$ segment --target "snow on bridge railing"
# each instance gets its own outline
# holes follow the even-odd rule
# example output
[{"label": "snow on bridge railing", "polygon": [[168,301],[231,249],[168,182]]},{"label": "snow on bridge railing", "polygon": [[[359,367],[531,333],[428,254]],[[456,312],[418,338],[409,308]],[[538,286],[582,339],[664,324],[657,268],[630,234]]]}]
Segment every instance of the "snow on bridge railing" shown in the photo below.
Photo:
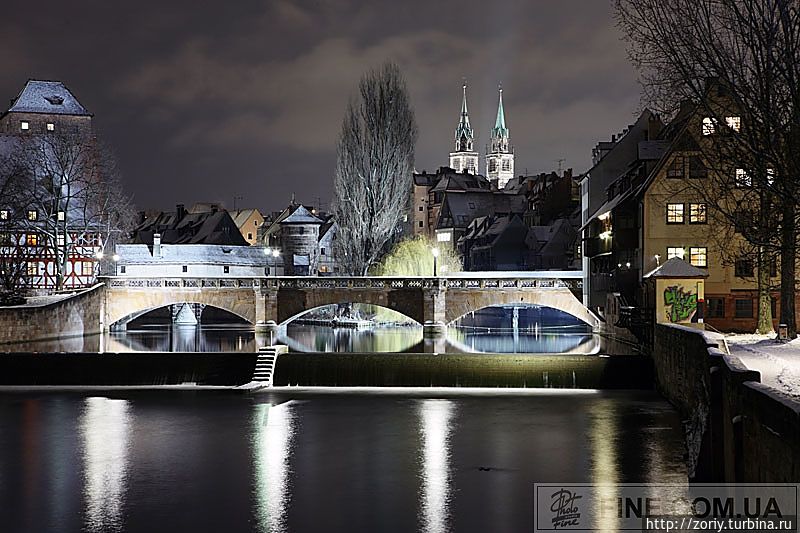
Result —
[{"label": "snow on bridge railing", "polygon": [[476,273],[435,277],[412,276],[404,277],[316,277],[306,276],[284,277],[232,277],[212,278],[208,277],[150,278],[116,276],[103,278],[104,282],[113,289],[119,288],[130,289],[179,289],[184,288],[201,289],[257,288],[261,286],[280,289],[401,289],[405,288],[482,290],[491,289],[507,290],[512,289],[549,289],[566,288],[577,290],[582,288],[582,279],[579,272],[569,271],[523,273],[536,275],[508,275],[508,273],[484,273],[489,275],[475,276]]}]

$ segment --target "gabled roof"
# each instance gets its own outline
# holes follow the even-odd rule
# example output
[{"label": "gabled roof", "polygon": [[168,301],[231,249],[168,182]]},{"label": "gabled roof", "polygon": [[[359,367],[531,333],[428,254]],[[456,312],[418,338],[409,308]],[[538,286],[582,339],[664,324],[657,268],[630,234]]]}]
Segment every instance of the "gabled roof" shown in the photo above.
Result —
[{"label": "gabled roof", "polygon": [[18,96],[14,100],[7,112],[37,113],[80,116],[92,116],[89,112],[80,104],[72,93],[62,82],[56,81],[29,80]]},{"label": "gabled roof", "polygon": [[257,214],[263,217],[258,209],[253,208],[251,209],[244,209],[235,211],[231,213],[233,219],[237,227],[241,228],[248,220],[253,214]]},{"label": "gabled roof", "polygon": [[677,257],[672,257],[663,264],[643,276],[643,278],[704,278],[709,276],[708,272],[696,267]]}]

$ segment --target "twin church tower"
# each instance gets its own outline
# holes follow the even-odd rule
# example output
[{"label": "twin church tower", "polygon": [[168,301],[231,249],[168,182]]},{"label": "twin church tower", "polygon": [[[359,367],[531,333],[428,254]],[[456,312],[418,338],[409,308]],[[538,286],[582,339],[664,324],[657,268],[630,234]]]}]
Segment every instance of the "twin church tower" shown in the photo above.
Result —
[{"label": "twin church tower", "polygon": [[[495,125],[492,130],[486,156],[486,177],[497,184],[497,188],[504,188],[507,182],[514,177],[514,158],[513,149],[509,140],[509,131],[505,123],[502,94],[502,87],[499,87],[499,101]],[[469,121],[467,106],[466,84],[464,82],[460,121],[455,131],[455,151],[450,153],[449,166],[459,172],[465,171],[476,175],[478,169],[479,154],[474,149],[474,133]]]}]

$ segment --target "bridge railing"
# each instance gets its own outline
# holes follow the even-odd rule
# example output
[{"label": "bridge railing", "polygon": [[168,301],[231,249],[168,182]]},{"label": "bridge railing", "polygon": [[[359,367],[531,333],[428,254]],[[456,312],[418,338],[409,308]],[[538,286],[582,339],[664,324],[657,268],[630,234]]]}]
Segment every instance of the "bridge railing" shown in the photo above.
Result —
[{"label": "bridge railing", "polygon": [[117,276],[101,279],[113,289],[219,289],[268,287],[275,289],[390,289],[460,289],[467,290],[550,289],[567,288],[574,291],[582,289],[582,278],[511,277],[501,277],[477,278],[472,276],[430,277],[260,277],[236,278],[232,277],[216,278],[196,278],[192,277],[170,278],[141,278]]}]

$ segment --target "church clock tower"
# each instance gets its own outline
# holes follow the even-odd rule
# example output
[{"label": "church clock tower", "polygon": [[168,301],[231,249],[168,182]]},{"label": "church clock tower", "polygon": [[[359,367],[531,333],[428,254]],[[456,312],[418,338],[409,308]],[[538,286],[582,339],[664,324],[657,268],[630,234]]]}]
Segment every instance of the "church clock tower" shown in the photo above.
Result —
[{"label": "church clock tower", "polygon": [[514,177],[514,159],[513,148],[510,143],[509,132],[505,122],[502,93],[503,93],[502,86],[499,89],[499,101],[496,122],[494,127],[491,132],[490,143],[487,149],[487,170],[486,175],[489,180],[495,182],[498,188],[504,188],[507,182]]},{"label": "church clock tower", "polygon": [[455,132],[455,151],[450,153],[449,162],[450,167],[459,172],[467,172],[471,174],[476,174],[478,170],[478,153],[473,150],[474,137],[473,130],[470,124],[467,108],[466,89],[466,81],[462,87],[463,93],[460,120]]}]

